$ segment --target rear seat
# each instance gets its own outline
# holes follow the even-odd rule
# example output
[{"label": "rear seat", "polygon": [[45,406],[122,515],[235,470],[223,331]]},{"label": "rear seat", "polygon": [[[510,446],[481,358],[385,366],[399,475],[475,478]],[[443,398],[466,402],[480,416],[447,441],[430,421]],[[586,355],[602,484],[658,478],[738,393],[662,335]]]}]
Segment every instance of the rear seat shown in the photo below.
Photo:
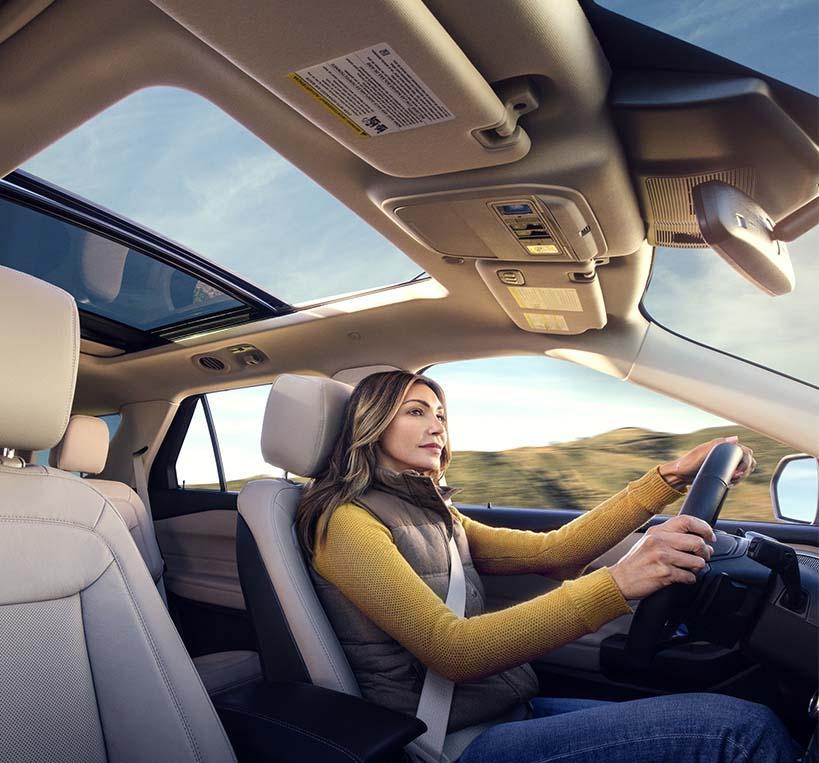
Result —
[{"label": "rear seat", "polygon": [[[109,434],[105,422],[93,416],[76,415],[71,417],[61,442],[50,451],[49,460],[51,466],[65,471],[96,475],[103,471],[108,456]],[[164,562],[156,538],[152,519],[138,495],[125,483],[96,479],[87,480],[108,499],[123,519],[163,599],[167,602],[163,576]],[[211,694],[261,678],[261,669],[258,654],[252,651],[226,651],[197,657],[193,661],[207,690]]]}]

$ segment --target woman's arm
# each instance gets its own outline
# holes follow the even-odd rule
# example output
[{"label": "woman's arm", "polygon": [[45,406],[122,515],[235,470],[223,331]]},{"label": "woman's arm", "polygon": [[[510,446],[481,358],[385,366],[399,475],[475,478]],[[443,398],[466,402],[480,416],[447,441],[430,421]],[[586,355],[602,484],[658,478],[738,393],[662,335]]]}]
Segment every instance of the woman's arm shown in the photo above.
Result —
[{"label": "woman's arm", "polygon": [[683,494],[670,486],[659,474],[659,468],[655,468],[639,479],[632,482],[623,490],[558,530],[544,533],[489,527],[453,511],[462,522],[468,538],[473,561],[479,572],[489,574],[508,574],[541,573],[561,580],[577,576],[587,564],[619,542]]},{"label": "woman's arm", "polygon": [[575,581],[566,582],[557,589],[524,603],[500,611],[469,618],[458,618],[415,572],[398,550],[388,529],[364,509],[348,504],[337,509],[330,520],[326,543],[317,546],[313,562],[317,572],[334,585],[369,618],[434,671],[456,682],[474,680],[520,664],[596,630],[606,622],[631,611],[606,567]]}]

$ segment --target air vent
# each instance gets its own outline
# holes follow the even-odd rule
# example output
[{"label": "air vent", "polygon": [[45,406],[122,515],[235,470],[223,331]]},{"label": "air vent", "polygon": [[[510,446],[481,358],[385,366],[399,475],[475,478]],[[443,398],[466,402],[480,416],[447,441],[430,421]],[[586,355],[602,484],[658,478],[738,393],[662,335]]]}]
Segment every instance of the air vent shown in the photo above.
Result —
[{"label": "air vent", "polygon": [[217,357],[209,356],[201,356],[196,359],[199,366],[209,371],[216,372],[223,372],[226,368],[226,364]]},{"label": "air vent", "polygon": [[648,242],[653,245],[680,248],[707,248],[708,244],[702,238],[695,215],[691,191],[696,186],[712,180],[722,181],[742,191],[753,198],[756,184],[756,175],[754,169],[740,168],[736,169],[676,177],[649,177],[645,179],[645,189],[647,194],[649,223]]},{"label": "air vent", "polygon": [[798,559],[799,564],[804,565],[812,569],[817,572],[819,572],[819,557],[808,554],[798,553],[796,555]]}]

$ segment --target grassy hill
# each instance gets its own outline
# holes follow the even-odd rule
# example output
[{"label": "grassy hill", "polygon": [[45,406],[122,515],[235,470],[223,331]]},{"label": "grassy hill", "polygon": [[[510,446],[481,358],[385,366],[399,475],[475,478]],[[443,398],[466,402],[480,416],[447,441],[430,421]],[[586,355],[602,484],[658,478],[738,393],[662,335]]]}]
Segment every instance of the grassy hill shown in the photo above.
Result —
[{"label": "grassy hill", "polygon": [[[622,428],[591,437],[542,447],[527,447],[498,452],[462,451],[455,453],[447,474],[447,484],[462,488],[455,500],[460,503],[519,507],[585,509],[592,508],[659,463],[673,459],[701,443],[719,436],[739,435],[741,442],[753,448],[759,467],[746,481],[730,491],[721,515],[726,518],[773,521],[769,489],[770,479],[778,461],[793,450],[747,428],[735,427],[706,429],[684,434],[671,434],[635,428]],[[257,476],[228,481],[228,490],[237,490]],[[668,508],[668,513],[677,513],[680,502]],[[216,489],[217,485],[202,485],[197,487]]]},{"label": "grassy hill", "polygon": [[[595,436],[543,447],[522,448],[494,453],[471,451],[456,452],[447,474],[447,484],[464,488],[455,500],[464,503],[491,503],[497,506],[542,507],[589,509],[623,488],[627,482],[640,476],[659,462],[671,460],[697,445],[718,436],[739,435],[741,442],[753,448],[759,467],[746,481],[732,490],[723,508],[722,517],[763,520],[773,520],[769,489],[770,479],[778,461],[792,449],[746,428],[737,427],[706,429],[684,434],[670,434],[634,428],[618,429]],[[668,510],[675,514],[679,507],[678,502]]]}]

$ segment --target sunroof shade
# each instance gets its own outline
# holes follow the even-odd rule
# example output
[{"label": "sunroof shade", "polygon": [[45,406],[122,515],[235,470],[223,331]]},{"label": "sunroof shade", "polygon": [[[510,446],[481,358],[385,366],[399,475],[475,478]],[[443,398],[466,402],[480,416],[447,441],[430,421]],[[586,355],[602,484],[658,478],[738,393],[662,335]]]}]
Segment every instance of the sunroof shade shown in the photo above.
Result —
[{"label": "sunroof shade", "polygon": [[0,264],[32,275],[62,288],[74,296],[80,310],[110,319],[142,331],[150,331],[244,307],[243,303],[185,272],[135,250],[59,219],[0,198]]},{"label": "sunroof shade", "polygon": [[814,0],[789,0],[750,3],[745,0],[697,0],[693,3],[676,0],[597,0],[598,5],[743,65],[815,95],[819,94],[819,61],[816,56],[819,43],[819,4]]},{"label": "sunroof shade", "polygon": [[279,299],[292,304],[319,301],[332,295],[393,285],[414,278],[421,268],[340,202],[217,107],[196,94],[178,89],[161,87],[139,91],[90,120],[23,165],[22,169],[148,228],[235,273]]}]

